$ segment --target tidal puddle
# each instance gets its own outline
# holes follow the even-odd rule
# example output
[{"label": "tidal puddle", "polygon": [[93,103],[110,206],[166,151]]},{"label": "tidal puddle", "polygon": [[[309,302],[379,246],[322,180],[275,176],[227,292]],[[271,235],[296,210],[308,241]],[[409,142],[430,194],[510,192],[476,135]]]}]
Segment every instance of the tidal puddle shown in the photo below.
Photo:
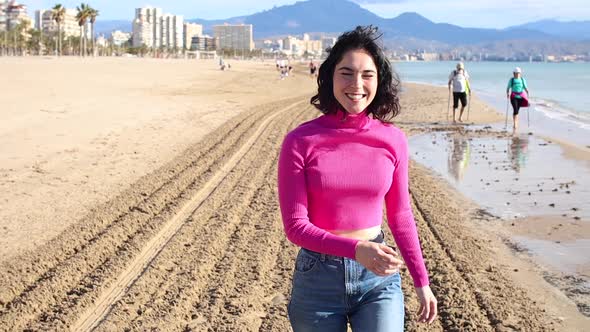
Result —
[{"label": "tidal puddle", "polygon": [[432,132],[410,137],[409,142],[413,159],[435,171],[457,188],[461,192],[491,213],[504,219],[512,219],[530,216],[549,215],[563,216],[577,220],[590,221],[590,169],[585,162],[564,158],[562,149],[559,145],[531,135],[505,136],[500,133],[496,136],[474,137],[455,132]]}]

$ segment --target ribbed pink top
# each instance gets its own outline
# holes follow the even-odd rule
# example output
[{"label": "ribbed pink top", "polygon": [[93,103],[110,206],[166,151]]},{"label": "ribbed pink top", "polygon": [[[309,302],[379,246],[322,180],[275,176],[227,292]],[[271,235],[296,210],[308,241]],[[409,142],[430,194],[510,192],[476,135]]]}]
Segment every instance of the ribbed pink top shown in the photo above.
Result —
[{"label": "ribbed pink top", "polygon": [[429,281],[421,250],[410,202],[408,187],[408,151],[407,140],[403,132],[394,126],[369,117],[364,113],[355,116],[339,114],[325,115],[300,125],[285,137],[280,154],[278,172],[278,184],[279,198],[284,227],[288,239],[297,245],[318,252],[355,259],[356,244],[360,241],[335,235],[325,230],[348,230],[363,229],[381,225],[384,200],[386,208],[388,223],[402,256],[417,287],[428,285]]}]

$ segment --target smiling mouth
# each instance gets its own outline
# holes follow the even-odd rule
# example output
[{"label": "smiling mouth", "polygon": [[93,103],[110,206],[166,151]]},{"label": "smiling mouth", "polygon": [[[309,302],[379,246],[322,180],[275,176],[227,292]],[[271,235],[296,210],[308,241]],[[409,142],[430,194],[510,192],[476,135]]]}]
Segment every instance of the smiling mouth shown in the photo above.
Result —
[{"label": "smiling mouth", "polygon": [[356,94],[346,93],[345,95],[350,99],[354,101],[357,101],[362,99],[366,97],[368,95],[366,94]]}]

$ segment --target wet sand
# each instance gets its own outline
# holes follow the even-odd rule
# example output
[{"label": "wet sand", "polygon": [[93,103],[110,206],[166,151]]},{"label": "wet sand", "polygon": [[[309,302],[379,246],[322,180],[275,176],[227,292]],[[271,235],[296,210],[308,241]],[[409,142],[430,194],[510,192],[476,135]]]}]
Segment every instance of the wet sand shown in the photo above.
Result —
[{"label": "wet sand", "polygon": [[[2,258],[0,265],[0,328],[8,330],[89,330],[282,331],[289,330],[286,312],[295,248],[283,235],[276,197],[276,156],[285,132],[319,113],[307,103],[315,87],[302,65],[292,77],[280,82],[273,64],[234,62],[230,72],[219,72],[214,61],[165,61],[141,59],[29,59],[1,59],[0,70],[18,78],[8,85],[3,81],[2,107],[0,132],[2,160],[0,225]],[[580,330],[589,323],[571,300],[561,294],[558,287],[547,281],[530,257],[507,243],[503,223],[489,216],[438,175],[412,161],[410,185],[416,218],[434,291],[440,302],[440,318],[430,327],[415,324],[417,302],[407,270],[403,274],[408,331],[433,331]],[[429,130],[459,130],[464,127],[445,125],[447,90],[408,84],[402,97],[403,111],[398,123],[411,136]],[[469,121],[480,124],[498,121],[497,113],[475,97]]]},{"label": "wet sand", "polygon": [[477,204],[476,216],[496,226],[494,231],[504,237],[504,241],[515,251],[532,260],[546,280],[575,302],[581,312],[590,317],[590,277],[589,273],[590,261],[587,254],[590,250],[590,176],[590,169],[584,152],[528,133],[508,134],[483,127],[463,127],[458,130],[441,131],[437,130],[413,136],[410,140],[413,159],[433,170],[451,185]]}]

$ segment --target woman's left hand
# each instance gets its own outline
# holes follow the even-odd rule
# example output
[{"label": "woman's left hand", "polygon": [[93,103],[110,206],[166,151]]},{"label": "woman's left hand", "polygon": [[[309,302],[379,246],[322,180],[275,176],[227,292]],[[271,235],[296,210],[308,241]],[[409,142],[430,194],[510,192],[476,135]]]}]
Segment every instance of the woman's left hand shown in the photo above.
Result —
[{"label": "woman's left hand", "polygon": [[429,286],[425,286],[423,287],[416,287],[415,289],[420,302],[420,308],[418,312],[418,322],[432,323],[437,315],[437,301]]}]

